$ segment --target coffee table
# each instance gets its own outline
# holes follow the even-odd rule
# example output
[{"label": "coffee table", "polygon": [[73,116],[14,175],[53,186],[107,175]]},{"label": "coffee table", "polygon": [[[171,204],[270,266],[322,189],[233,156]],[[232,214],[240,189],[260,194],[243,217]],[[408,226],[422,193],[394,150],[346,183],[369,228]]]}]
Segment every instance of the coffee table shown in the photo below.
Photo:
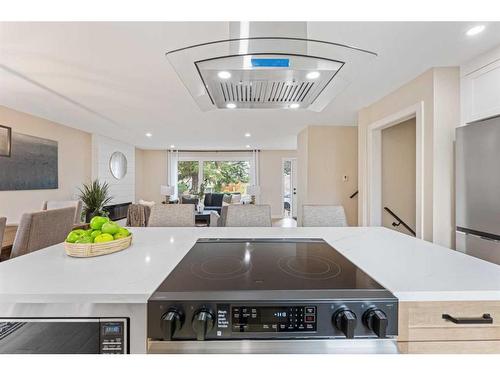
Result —
[{"label": "coffee table", "polygon": [[210,226],[210,222],[211,214],[215,212],[216,214],[217,212],[218,211],[210,210],[202,210],[204,211],[200,213],[196,211],[195,214],[195,222],[198,224],[207,225],[205,226]]}]

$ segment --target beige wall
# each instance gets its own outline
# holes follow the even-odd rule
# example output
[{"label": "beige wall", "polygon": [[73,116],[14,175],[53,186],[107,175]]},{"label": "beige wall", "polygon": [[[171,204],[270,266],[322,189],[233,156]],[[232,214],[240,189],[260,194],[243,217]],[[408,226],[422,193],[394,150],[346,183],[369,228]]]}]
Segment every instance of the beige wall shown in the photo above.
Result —
[{"label": "beige wall", "polygon": [[423,222],[424,239],[449,247],[454,247],[454,195],[452,187],[454,183],[453,164],[453,132],[459,121],[460,110],[459,99],[459,69],[455,67],[448,68],[432,68],[378,101],[360,111],[358,117],[359,153],[359,184],[360,188],[359,205],[359,221],[363,222],[366,194],[365,187],[367,183],[366,162],[366,138],[368,126],[391,115],[422,102],[424,107],[423,126],[424,135],[422,148],[423,154],[423,205],[424,209]]},{"label": "beige wall", "polygon": [[[357,225],[357,198],[352,199],[348,197],[357,190],[357,181],[358,177],[357,168],[357,128],[346,126],[310,126],[298,134],[298,171],[299,185],[298,189],[299,201],[299,220],[301,216],[301,205],[306,204],[339,204],[344,206],[349,225],[353,226]],[[348,177],[348,181],[343,181],[344,174]]]},{"label": "beige wall", "polygon": [[47,190],[0,191],[0,216],[6,216],[9,223],[17,223],[24,212],[36,211],[41,208],[42,200],[68,200],[73,199],[78,187],[84,182],[89,182],[91,175],[91,135],[87,133],[37,117],[0,106],[0,124],[11,127],[13,131],[38,137],[54,140],[58,142],[58,172],[59,188]]},{"label": "beige wall", "polygon": [[136,187],[135,191],[136,201],[141,199],[150,201],[154,201],[158,203],[164,200],[166,198],[160,194],[160,185],[167,185],[167,151],[163,150],[144,150],[136,148],[135,158],[136,168]]},{"label": "beige wall", "polygon": [[[414,230],[416,222],[416,137],[415,118],[411,119],[382,130],[382,206],[390,208],[394,212]],[[403,226],[393,227],[394,218],[385,211],[383,211],[382,224],[386,227],[409,235],[409,232]]]},{"label": "beige wall", "polygon": [[271,212],[273,217],[281,217],[283,213],[282,182],[283,177],[282,164],[283,158],[295,158],[298,153],[294,150],[262,150],[259,157],[260,159],[259,175],[261,192],[259,200],[259,203],[271,205]]}]

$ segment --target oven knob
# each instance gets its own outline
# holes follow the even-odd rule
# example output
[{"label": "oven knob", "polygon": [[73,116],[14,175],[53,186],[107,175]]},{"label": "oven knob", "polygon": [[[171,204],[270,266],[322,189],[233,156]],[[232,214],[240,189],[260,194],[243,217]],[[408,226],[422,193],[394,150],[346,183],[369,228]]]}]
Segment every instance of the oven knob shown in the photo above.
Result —
[{"label": "oven knob", "polygon": [[357,318],[355,314],[350,310],[344,307],[339,309],[334,313],[333,318],[333,322],[337,329],[341,330],[348,339],[354,338],[354,331],[357,324]]},{"label": "oven knob", "polygon": [[214,321],[215,321],[214,317],[212,313],[205,309],[201,309],[195,313],[192,323],[193,330],[195,331],[197,340],[201,341],[205,340],[207,334],[211,331],[214,326]]},{"label": "oven knob", "polygon": [[165,340],[172,340],[173,337],[176,331],[180,330],[182,326],[183,320],[183,316],[178,310],[174,309],[170,309],[162,316],[161,327],[163,332],[163,336]]},{"label": "oven knob", "polygon": [[364,313],[363,318],[363,323],[371,330],[380,338],[385,338],[387,329],[388,321],[386,314],[381,310],[377,308],[371,308]]}]

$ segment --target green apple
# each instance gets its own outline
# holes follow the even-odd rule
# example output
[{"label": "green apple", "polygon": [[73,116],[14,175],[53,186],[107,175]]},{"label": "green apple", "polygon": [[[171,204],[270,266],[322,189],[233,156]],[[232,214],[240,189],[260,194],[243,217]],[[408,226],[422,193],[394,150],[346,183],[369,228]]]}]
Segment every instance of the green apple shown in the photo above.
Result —
[{"label": "green apple", "polygon": [[74,242],[78,244],[82,243],[84,244],[91,243],[93,242],[91,237],[86,235],[81,237]]},{"label": "green apple", "polygon": [[81,234],[80,230],[75,230],[73,231],[72,231],[67,235],[66,242],[73,243],[75,243],[81,236],[82,238],[82,232]]},{"label": "green apple", "polygon": [[101,216],[96,216],[92,218],[90,222],[90,228],[94,230],[101,230],[101,229],[104,224],[109,222],[109,218]]},{"label": "green apple", "polygon": [[108,223],[104,223],[101,228],[102,233],[106,233],[112,235],[114,235],[119,232],[120,226],[113,222],[106,222]]},{"label": "green apple", "polygon": [[105,233],[95,236],[94,243],[100,243],[112,241],[114,240],[114,238],[111,234]]},{"label": "green apple", "polygon": [[91,234],[90,232],[90,236],[93,240],[94,239],[98,236],[102,234],[101,230],[92,230]]},{"label": "green apple", "polygon": [[129,236],[131,233],[126,228],[120,227],[118,233],[116,234],[121,234],[125,237]]},{"label": "green apple", "polygon": [[129,236],[123,233],[118,232],[118,234],[117,232],[114,236],[115,241],[116,240],[124,238],[126,238]]}]

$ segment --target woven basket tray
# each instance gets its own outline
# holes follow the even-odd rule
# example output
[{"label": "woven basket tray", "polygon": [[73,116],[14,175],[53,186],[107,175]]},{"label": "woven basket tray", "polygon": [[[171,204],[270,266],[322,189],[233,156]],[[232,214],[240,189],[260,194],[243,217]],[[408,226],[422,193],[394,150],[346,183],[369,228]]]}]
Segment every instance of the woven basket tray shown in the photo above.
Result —
[{"label": "woven basket tray", "polygon": [[64,247],[67,255],[74,257],[91,257],[104,255],[109,254],[123,250],[127,248],[131,245],[132,239],[132,235],[128,236],[128,237],[112,241],[100,243],[80,244],[64,242]]}]

